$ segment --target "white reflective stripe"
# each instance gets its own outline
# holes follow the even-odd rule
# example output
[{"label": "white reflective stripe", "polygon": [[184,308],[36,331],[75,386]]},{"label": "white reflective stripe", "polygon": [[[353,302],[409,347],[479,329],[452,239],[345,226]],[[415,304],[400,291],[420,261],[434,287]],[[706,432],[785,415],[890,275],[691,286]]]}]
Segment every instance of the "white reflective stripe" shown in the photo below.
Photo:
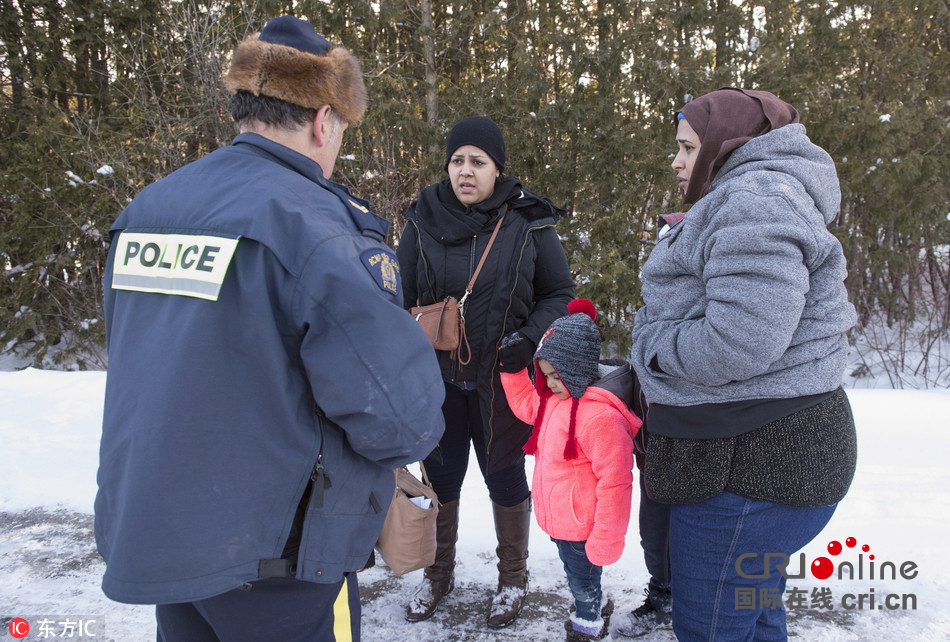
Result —
[{"label": "white reflective stripe", "polygon": [[135,232],[123,232],[118,236],[114,260],[112,285],[115,289],[189,296],[216,301],[228,268],[238,243],[238,239],[204,235],[142,233]]},{"label": "white reflective stripe", "polygon": [[209,283],[195,280],[115,274],[113,278],[113,287],[117,289],[133,290],[150,292],[173,293],[185,294],[216,301],[220,288],[220,284]]}]

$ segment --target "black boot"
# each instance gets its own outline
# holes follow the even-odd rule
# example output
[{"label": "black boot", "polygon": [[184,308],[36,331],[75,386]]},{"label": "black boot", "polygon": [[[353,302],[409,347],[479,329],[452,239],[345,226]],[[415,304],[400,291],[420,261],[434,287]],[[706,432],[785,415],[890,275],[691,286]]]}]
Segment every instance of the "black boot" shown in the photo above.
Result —
[{"label": "black boot", "polygon": [[418,622],[429,618],[434,614],[442,598],[454,589],[455,554],[459,520],[459,499],[440,505],[437,520],[437,549],[434,563],[425,569],[423,583],[415,591],[407,607],[405,619],[410,622]]},{"label": "black boot", "polygon": [[521,612],[527,592],[528,578],[527,564],[529,534],[531,514],[530,497],[514,507],[504,507],[493,503],[494,522],[498,544],[497,550],[499,578],[496,592],[493,597],[488,618],[488,625],[493,628],[503,628],[515,620]]},{"label": "black boot", "polygon": [[618,635],[629,637],[641,637],[659,629],[671,629],[672,598],[669,590],[651,588],[643,590],[646,598],[642,605],[631,612],[622,615],[615,619],[616,626],[615,630]]}]

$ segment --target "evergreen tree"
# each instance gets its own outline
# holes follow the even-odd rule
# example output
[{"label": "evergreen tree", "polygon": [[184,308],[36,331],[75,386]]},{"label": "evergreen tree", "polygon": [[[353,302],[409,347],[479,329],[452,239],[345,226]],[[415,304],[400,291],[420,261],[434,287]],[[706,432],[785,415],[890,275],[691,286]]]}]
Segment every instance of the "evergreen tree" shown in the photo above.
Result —
[{"label": "evergreen tree", "polygon": [[558,226],[581,295],[598,303],[610,353],[625,356],[639,296],[639,271],[655,237],[657,216],[681,209],[671,170],[674,111],[690,98],[727,85],[769,90],[798,107],[811,139],[829,151],[837,164],[843,191],[841,215],[832,228],[844,244],[850,265],[849,290],[865,321],[882,309],[891,324],[937,314],[934,335],[948,332],[950,274],[945,253],[950,232],[950,147],[942,144],[950,126],[950,12],[943,0],[820,0],[800,4],[773,0],[644,0],[565,2],[558,0],[401,0],[320,2],[312,0],[261,0],[254,2],[147,0],[133,5],[99,0],[2,0],[0,14],[0,346],[33,350],[35,364],[44,364],[50,347],[93,356],[80,367],[102,367],[101,282],[110,225],[126,202],[150,182],[230,141],[235,133],[221,76],[235,43],[281,12],[301,16],[360,57],[371,99],[364,124],[346,133],[336,176],[393,223],[392,244],[400,235],[405,210],[423,186],[443,178],[443,147],[449,128],[461,117],[479,113],[495,118],[507,136],[509,172],[572,211]]}]

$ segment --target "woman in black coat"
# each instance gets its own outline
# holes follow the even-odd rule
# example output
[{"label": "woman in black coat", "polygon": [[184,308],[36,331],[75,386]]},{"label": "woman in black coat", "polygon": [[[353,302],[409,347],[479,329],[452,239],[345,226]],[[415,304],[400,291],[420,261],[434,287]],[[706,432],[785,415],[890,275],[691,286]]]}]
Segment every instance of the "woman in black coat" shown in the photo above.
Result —
[{"label": "woman in black coat", "polygon": [[407,607],[406,620],[420,621],[432,616],[441,599],[454,588],[455,545],[458,533],[458,503],[470,453],[473,448],[492,502],[497,540],[499,580],[487,622],[496,629],[510,624],[519,614],[526,593],[530,495],[522,448],[532,428],[516,419],[509,408],[498,376],[501,371],[517,372],[527,366],[544,331],[557,318],[566,314],[574,293],[574,283],[554,224],[566,212],[524,188],[518,178],[504,175],[505,147],[502,132],[490,118],[477,116],[462,119],[451,130],[446,147],[446,179],[423,189],[408,211],[398,251],[406,308],[438,302],[451,295],[460,300],[499,219],[504,217],[495,240],[463,309],[471,360],[464,345],[460,356],[439,350],[438,354],[447,393],[443,409],[446,431],[437,449],[425,459],[426,470],[440,499],[436,559]]}]

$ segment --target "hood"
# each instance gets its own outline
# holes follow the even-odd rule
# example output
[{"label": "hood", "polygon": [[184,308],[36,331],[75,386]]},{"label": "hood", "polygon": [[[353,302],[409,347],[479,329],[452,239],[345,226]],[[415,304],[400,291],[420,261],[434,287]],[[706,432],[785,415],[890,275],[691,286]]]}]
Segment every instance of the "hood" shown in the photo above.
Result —
[{"label": "hood", "polygon": [[601,375],[599,379],[590,384],[584,396],[603,401],[610,404],[623,414],[630,424],[631,436],[635,435],[642,422],[634,411],[637,407],[638,398],[637,384],[634,372],[629,362],[621,360],[602,360],[599,365]]},{"label": "hood", "polygon": [[589,385],[608,390],[624,403],[632,407],[635,400],[635,374],[629,362],[618,359],[600,360],[598,367],[599,378]]},{"label": "hood", "polygon": [[810,141],[802,124],[790,124],[750,140],[733,152],[712,182],[710,192],[716,189],[719,184],[750,172],[761,171],[778,172],[788,175],[800,183],[828,225],[838,215],[841,199],[841,191],[834,162],[827,152]]}]

